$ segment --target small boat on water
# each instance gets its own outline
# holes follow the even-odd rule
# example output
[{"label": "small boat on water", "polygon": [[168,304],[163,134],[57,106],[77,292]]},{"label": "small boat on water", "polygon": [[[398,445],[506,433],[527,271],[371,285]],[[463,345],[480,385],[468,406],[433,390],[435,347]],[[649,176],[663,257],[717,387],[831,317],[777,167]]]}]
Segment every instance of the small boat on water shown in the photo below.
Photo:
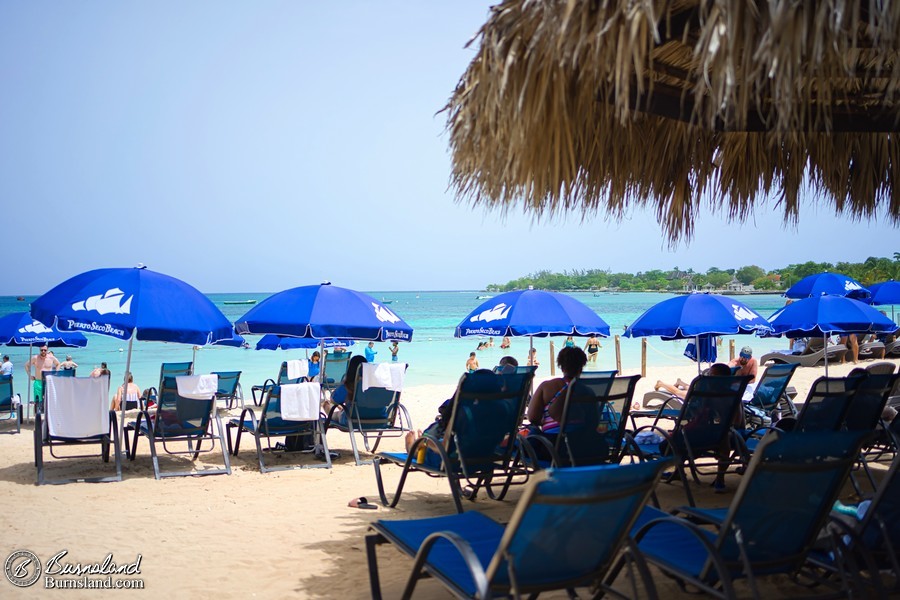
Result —
[{"label": "small boat on water", "polygon": [[381,302],[386,305],[390,304],[394,301],[386,299],[383,297]]},{"label": "small boat on water", "polygon": [[229,300],[223,301],[223,304],[228,305],[249,305],[256,304],[258,300],[252,299],[246,300]]},{"label": "small boat on water", "polygon": [[24,301],[25,299],[25,297],[21,296],[19,296],[15,299],[18,301]]},{"label": "small boat on water", "polygon": [[493,297],[494,296],[486,295],[480,295],[475,297],[478,300],[489,299]]}]

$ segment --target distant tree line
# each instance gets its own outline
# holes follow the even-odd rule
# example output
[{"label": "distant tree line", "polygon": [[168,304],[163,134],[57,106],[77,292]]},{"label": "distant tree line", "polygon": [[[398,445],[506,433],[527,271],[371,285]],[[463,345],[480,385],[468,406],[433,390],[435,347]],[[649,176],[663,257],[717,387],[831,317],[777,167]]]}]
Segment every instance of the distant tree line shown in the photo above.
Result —
[{"label": "distant tree line", "polygon": [[615,289],[625,291],[681,291],[689,284],[694,288],[700,289],[709,284],[714,289],[723,289],[734,279],[745,285],[752,284],[756,290],[771,290],[776,292],[786,289],[804,277],[824,271],[837,272],[853,277],[865,286],[890,279],[900,280],[900,252],[893,252],[893,258],[879,257],[870,257],[863,263],[840,262],[806,262],[768,271],[756,265],[743,266],[737,269],[712,267],[704,273],[696,272],[692,269],[681,270],[677,266],[669,270],[652,270],[635,273],[614,273],[609,270],[593,269],[564,271],[560,273],[541,271],[501,284],[489,284],[486,289],[495,293],[529,288],[552,290],[602,290]]}]

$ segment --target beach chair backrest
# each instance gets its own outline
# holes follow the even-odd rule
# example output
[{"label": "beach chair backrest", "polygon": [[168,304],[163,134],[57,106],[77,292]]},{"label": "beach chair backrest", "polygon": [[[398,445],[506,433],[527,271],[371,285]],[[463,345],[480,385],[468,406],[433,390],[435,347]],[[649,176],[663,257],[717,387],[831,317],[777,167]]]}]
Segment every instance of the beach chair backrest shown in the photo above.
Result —
[{"label": "beach chair backrest", "polygon": [[227,372],[212,372],[213,375],[217,375],[218,379],[218,383],[217,396],[232,397],[235,395],[239,382],[241,371],[231,371]]},{"label": "beach chair backrest", "polygon": [[800,366],[797,362],[793,364],[775,364],[767,367],[756,386],[750,404],[767,411],[775,407],[786,390],[795,371]]},{"label": "beach chair backrest", "polygon": [[794,431],[837,431],[844,422],[857,388],[864,377],[832,378],[821,377],[813,383],[798,417]]},{"label": "beach chair backrest", "polygon": [[868,374],[859,384],[854,395],[844,421],[844,426],[847,430],[856,431],[873,431],[879,423],[885,405],[892,390],[900,375],[894,374]]},{"label": "beach chair backrest", "polygon": [[870,505],[859,524],[863,544],[867,548],[873,550],[880,550],[888,545],[896,553],[900,548],[900,476],[897,472],[900,468],[900,453],[896,453],[894,458],[888,470],[880,481]]},{"label": "beach chair backrest", "polygon": [[49,435],[60,438],[73,440],[108,435],[110,430],[109,403],[109,376],[76,378],[47,373],[44,379],[45,388],[44,397],[44,417]]},{"label": "beach chair backrest", "polygon": [[[363,391],[363,373],[364,365],[360,364],[357,371],[355,388],[352,402],[349,408],[352,421],[363,429],[375,429],[391,425],[394,421],[400,400],[401,392],[373,386]],[[404,364],[404,369],[409,367]]]},{"label": "beach chair backrest", "polygon": [[187,362],[165,363],[161,364],[160,380],[161,384],[164,377],[171,377],[191,375],[193,371],[193,363],[189,361]]},{"label": "beach chair backrest", "polygon": [[49,373],[54,376],[61,377],[76,377],[76,369],[61,369]]},{"label": "beach chair backrest", "polygon": [[750,380],[750,376],[713,376],[705,375],[694,378],[688,390],[672,436],[673,442],[681,452],[685,451],[684,444],[689,444],[692,451],[706,451],[718,448],[724,438],[728,436],[731,428],[735,423],[736,416],[741,408],[741,398]]},{"label": "beach chair backrest", "polygon": [[[520,374],[496,374],[486,368],[462,375],[453,403],[450,424],[445,433],[444,444],[449,456],[457,460],[463,472],[470,474],[485,471],[493,471],[498,464],[505,465],[515,445],[511,440],[515,440],[525,409],[525,405],[533,377],[533,372]],[[505,439],[510,442],[501,447]]]},{"label": "beach chair backrest", "polygon": [[347,372],[349,361],[352,353],[348,351],[334,351],[336,352],[326,353],[322,363],[320,380],[321,379],[321,386],[328,390],[334,389],[340,385]]},{"label": "beach chair backrest", "polygon": [[204,435],[208,428],[215,402],[214,398],[202,399],[185,398],[179,395],[175,376],[165,376],[162,381],[155,410],[155,429],[158,434],[164,437],[178,437]]},{"label": "beach chair backrest", "polygon": [[581,582],[599,578],[617,555],[640,511],[650,495],[662,470],[671,467],[671,460],[666,460],[629,465],[607,465],[545,470],[533,478],[516,507],[499,545],[486,571],[489,583],[504,587],[510,585],[510,573],[514,574],[516,586],[531,592],[559,586],[562,581]]},{"label": "beach chair backrest", "polygon": [[507,366],[498,365],[493,368],[493,372],[496,374],[506,373],[511,374],[524,374],[536,372],[537,368],[536,366],[519,366],[505,365]]},{"label": "beach chair backrest", "polygon": [[568,389],[560,422],[560,433],[556,441],[556,451],[565,466],[582,466],[615,462],[618,457],[633,394],[639,376],[617,378],[614,371],[592,373],[574,380]]},{"label": "beach chair backrest", "polygon": [[[735,531],[739,531],[747,557],[755,574],[792,571],[801,565],[825,522],[854,462],[866,434],[859,432],[773,432],[766,436],[757,448],[721,527],[717,545],[725,559],[735,571],[743,571],[741,551],[736,542]],[[707,569],[712,569],[712,562],[707,562]]]},{"label": "beach chair backrest", "polygon": [[260,413],[259,428],[263,434],[273,436],[297,433],[314,429],[315,421],[292,421],[283,419],[281,411],[281,385],[269,385],[266,381],[266,388]]},{"label": "beach chair backrest", "polygon": [[305,380],[304,378],[294,378],[292,379],[288,377],[288,365],[286,361],[281,363],[277,377],[277,385],[295,384]]},{"label": "beach chair backrest", "polygon": [[13,387],[13,375],[6,375],[4,376],[0,376],[0,410],[8,410],[12,407],[12,403],[14,394]]}]

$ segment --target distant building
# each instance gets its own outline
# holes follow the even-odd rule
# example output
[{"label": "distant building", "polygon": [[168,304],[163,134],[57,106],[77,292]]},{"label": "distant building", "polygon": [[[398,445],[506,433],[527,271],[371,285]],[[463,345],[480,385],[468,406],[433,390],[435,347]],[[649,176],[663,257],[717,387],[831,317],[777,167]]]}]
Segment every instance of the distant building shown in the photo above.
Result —
[{"label": "distant building", "polygon": [[698,286],[694,283],[692,275],[690,274],[683,278],[683,288],[682,288],[684,292],[693,292],[698,291]]}]

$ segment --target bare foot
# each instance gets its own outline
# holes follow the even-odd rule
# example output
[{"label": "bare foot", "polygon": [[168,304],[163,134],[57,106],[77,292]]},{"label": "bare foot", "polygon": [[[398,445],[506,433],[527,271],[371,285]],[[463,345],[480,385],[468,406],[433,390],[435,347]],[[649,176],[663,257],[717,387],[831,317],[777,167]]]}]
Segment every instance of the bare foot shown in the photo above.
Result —
[{"label": "bare foot", "polygon": [[676,382],[675,386],[679,388],[685,389],[689,387],[689,385],[679,378],[678,378]]},{"label": "bare foot", "polygon": [[663,384],[661,381],[662,380],[658,380],[655,385],[654,388],[655,391],[659,391]]}]

